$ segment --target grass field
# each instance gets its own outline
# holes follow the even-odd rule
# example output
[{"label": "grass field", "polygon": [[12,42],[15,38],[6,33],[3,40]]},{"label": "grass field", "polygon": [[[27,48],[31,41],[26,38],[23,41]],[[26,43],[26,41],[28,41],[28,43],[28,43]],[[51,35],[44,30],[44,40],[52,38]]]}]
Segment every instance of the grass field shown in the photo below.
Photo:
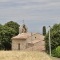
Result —
[{"label": "grass field", "polygon": [[60,58],[54,57],[52,57],[52,60],[60,60]]},{"label": "grass field", "polygon": [[49,56],[45,53],[43,52],[32,51],[26,52],[28,51],[0,51],[0,60],[51,60]]}]

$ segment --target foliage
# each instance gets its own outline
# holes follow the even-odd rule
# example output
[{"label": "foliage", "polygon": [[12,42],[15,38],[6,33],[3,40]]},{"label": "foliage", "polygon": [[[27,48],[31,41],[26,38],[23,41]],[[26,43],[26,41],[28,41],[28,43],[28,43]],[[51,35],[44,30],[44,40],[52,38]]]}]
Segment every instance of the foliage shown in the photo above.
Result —
[{"label": "foliage", "polygon": [[0,26],[0,49],[9,50],[11,49],[11,39],[13,35],[14,37],[16,33],[14,29],[6,26]]},{"label": "foliage", "polygon": [[1,25],[0,23],[0,50],[3,50],[1,49],[6,50],[10,50],[11,48],[11,38],[19,33],[19,24],[15,22],[11,21],[9,23],[8,21],[5,25]]},{"label": "foliage", "polygon": [[57,48],[52,51],[53,56],[55,57],[59,57],[60,59],[60,46],[57,47]]},{"label": "foliage", "polygon": [[[60,24],[56,24],[50,29],[51,33],[51,46],[52,50],[56,48],[56,47],[60,45]],[[45,37],[45,41],[46,45],[45,43],[46,49],[46,51],[49,51],[49,46],[48,44],[49,42],[48,43],[49,39],[48,36],[49,38],[49,33],[47,33]]]},{"label": "foliage", "polygon": [[12,21],[8,22],[4,25],[12,28],[16,31],[16,36],[19,32],[19,26],[21,26],[17,23]]},{"label": "foliage", "polygon": [[2,29],[2,25],[0,23],[0,32]]},{"label": "foliage", "polygon": [[43,26],[43,34],[45,37],[46,33],[46,28],[47,27]]}]

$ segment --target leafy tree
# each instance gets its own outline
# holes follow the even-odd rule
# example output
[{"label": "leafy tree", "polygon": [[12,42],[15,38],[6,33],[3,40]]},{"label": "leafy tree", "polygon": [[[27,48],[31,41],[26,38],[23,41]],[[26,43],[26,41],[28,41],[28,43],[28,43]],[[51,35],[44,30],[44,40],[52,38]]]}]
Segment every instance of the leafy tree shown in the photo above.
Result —
[{"label": "leafy tree", "polygon": [[[52,50],[59,46],[60,46],[60,24],[56,24],[50,29],[51,33],[51,46]],[[46,51],[49,51],[49,47],[48,43],[50,42],[48,42],[49,40],[48,36],[49,38],[49,33],[47,33],[45,37],[46,49]]]},{"label": "leafy tree", "polygon": [[0,32],[2,30],[2,26],[4,26],[0,24]]},{"label": "leafy tree", "polygon": [[15,36],[16,32],[14,29],[6,26],[2,26],[0,29],[0,49],[9,50],[11,49],[11,40],[12,36]]},{"label": "leafy tree", "polygon": [[43,26],[43,34],[45,37],[46,33],[46,28],[47,27]]},{"label": "leafy tree", "polygon": [[60,46],[57,46],[59,47],[55,47],[57,48],[52,51],[52,56],[60,58]]},{"label": "leafy tree", "polygon": [[21,26],[17,23],[12,21],[8,22],[4,25],[12,28],[16,31],[16,35],[15,33],[16,36],[19,32],[19,26]]}]

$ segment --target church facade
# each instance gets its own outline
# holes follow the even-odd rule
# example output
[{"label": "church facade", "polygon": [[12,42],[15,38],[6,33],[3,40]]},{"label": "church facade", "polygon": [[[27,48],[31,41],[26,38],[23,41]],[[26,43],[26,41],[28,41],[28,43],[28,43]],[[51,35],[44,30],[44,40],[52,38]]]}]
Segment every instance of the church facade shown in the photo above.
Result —
[{"label": "church facade", "polygon": [[44,51],[45,49],[45,47],[44,36],[39,33],[28,33],[25,28],[24,26],[21,30],[19,29],[20,32],[17,36],[13,37],[12,38],[12,50],[35,50]]}]

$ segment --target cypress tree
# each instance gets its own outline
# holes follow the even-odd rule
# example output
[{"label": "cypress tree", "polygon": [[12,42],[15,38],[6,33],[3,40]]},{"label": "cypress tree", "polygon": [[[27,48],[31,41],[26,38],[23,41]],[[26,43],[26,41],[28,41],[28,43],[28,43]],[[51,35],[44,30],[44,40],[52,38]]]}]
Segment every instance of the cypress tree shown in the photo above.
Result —
[{"label": "cypress tree", "polygon": [[45,37],[46,33],[46,28],[47,27],[43,26],[43,34]]}]

